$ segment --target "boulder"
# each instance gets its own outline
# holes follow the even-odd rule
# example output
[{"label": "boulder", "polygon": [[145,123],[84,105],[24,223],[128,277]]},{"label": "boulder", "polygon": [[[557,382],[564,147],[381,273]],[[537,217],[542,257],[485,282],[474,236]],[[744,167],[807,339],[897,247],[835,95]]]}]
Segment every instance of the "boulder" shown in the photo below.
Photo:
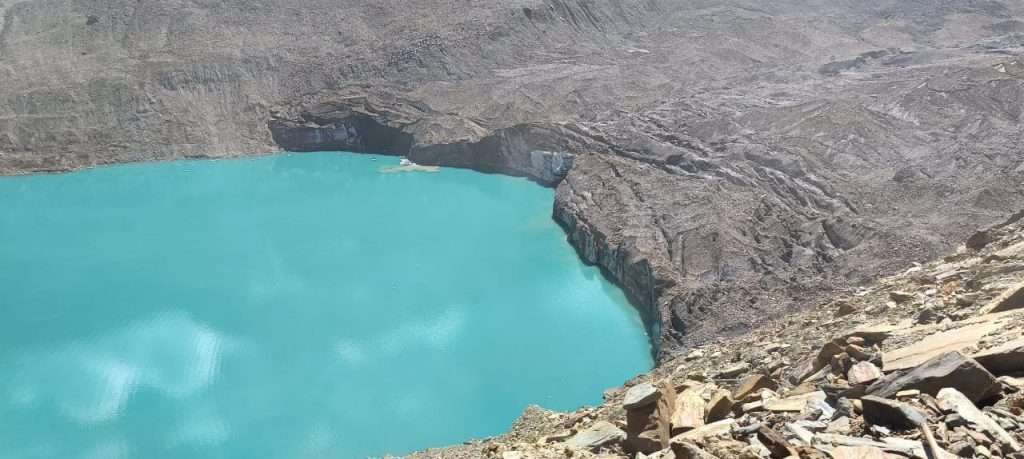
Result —
[{"label": "boulder", "polygon": [[977,251],[983,248],[995,240],[995,238],[990,230],[983,230],[975,233],[968,238],[965,245],[969,249]]},{"label": "boulder", "polygon": [[785,438],[782,434],[766,426],[762,425],[756,432],[757,438],[770,452],[773,459],[781,459],[791,457],[799,457],[799,453],[796,450]]},{"label": "boulder", "polygon": [[710,401],[707,406],[705,421],[709,423],[718,421],[727,418],[732,411],[734,405],[734,401],[728,391],[724,390],[719,390],[712,396]]},{"label": "boulder", "polygon": [[1005,375],[1024,372],[1024,338],[1018,338],[995,348],[983,351],[973,356],[975,360],[993,374],[1000,375]]},{"label": "boulder", "polygon": [[672,436],[671,425],[672,414],[675,408],[677,394],[674,387],[669,380],[664,380],[658,387],[662,394],[657,403],[656,414],[656,419],[657,431],[659,436],[661,449],[668,448],[670,440]]},{"label": "boulder", "polygon": [[706,403],[699,393],[693,390],[686,390],[676,397],[675,409],[671,417],[672,433],[676,434],[691,430],[704,425],[706,405]]},{"label": "boulder", "polygon": [[827,397],[824,391],[814,392],[786,398],[771,400],[767,400],[762,403],[763,408],[769,411],[776,412],[802,412],[812,400],[824,401]]},{"label": "boulder", "polygon": [[645,382],[634,386],[627,390],[623,400],[623,408],[627,410],[632,410],[648,406],[656,402],[660,396],[660,392],[653,384]]},{"label": "boulder", "polygon": [[904,303],[911,300],[916,296],[912,293],[900,291],[892,291],[888,294],[891,300],[897,303]]},{"label": "boulder", "polygon": [[588,428],[578,433],[566,441],[567,445],[582,449],[595,450],[601,447],[621,442],[626,439],[626,433],[611,423],[606,421],[598,421]]},{"label": "boulder", "polygon": [[741,362],[741,363],[734,365],[723,370],[716,374],[716,379],[725,379],[734,378],[748,372],[751,368],[749,364],[745,362]]},{"label": "boulder", "polygon": [[857,312],[857,308],[855,307],[847,301],[843,300],[835,302],[836,306],[835,317],[837,318],[846,316]]},{"label": "boulder", "polygon": [[852,337],[862,338],[866,344],[881,343],[898,331],[907,327],[902,325],[880,324],[874,324],[872,325],[862,326],[847,334],[846,337],[848,339]]},{"label": "boulder", "polygon": [[915,323],[920,324],[929,324],[941,322],[944,317],[943,315],[938,313],[934,308],[929,306],[921,309],[915,317]]},{"label": "boulder", "polygon": [[626,451],[647,454],[653,453],[663,449],[661,438],[658,431],[652,430],[643,432],[635,436],[629,436],[625,441],[625,447]]},{"label": "boulder", "polygon": [[872,384],[866,389],[867,394],[888,398],[894,397],[898,392],[913,389],[932,395],[947,387],[955,388],[963,392],[973,401],[978,401],[994,394],[998,389],[996,378],[976,361],[967,357],[956,351],[952,351],[938,356],[908,371],[890,374]]},{"label": "boulder", "polygon": [[824,344],[820,350],[816,358],[814,367],[815,371],[829,365],[832,361],[833,357],[844,352],[843,346],[835,341],[831,341]]},{"label": "boulder", "polygon": [[1020,451],[1021,445],[1004,429],[995,421],[982,412],[966,395],[953,388],[944,388],[938,392],[937,398],[943,409],[954,412],[959,415],[965,420],[980,430],[986,432],[1001,443],[1008,446],[1011,451]]},{"label": "boulder", "polygon": [[731,429],[737,422],[733,419],[729,418],[704,425],[684,433],[674,436],[672,442],[681,441],[698,441],[707,438],[730,433]]},{"label": "boulder", "polygon": [[882,371],[875,365],[868,361],[864,361],[853,364],[847,374],[847,379],[849,383],[854,385],[870,383],[882,377],[883,375]]},{"label": "boulder", "polygon": [[1024,308],[1024,281],[1009,288],[980,309],[979,314],[986,314],[1007,311],[1017,309]]},{"label": "boulder", "polygon": [[752,374],[743,379],[735,389],[732,394],[733,400],[742,401],[749,395],[763,388],[766,388],[774,390],[778,388],[778,385],[767,376],[763,374]]},{"label": "boulder", "polygon": [[874,356],[862,347],[858,345],[854,344],[848,344],[844,349],[845,353],[855,360],[860,361],[871,360]]},{"label": "boulder", "polygon": [[675,456],[676,459],[717,459],[716,456],[709,454],[692,443],[684,441],[674,441],[671,445],[671,450]]},{"label": "boulder", "polygon": [[848,446],[842,446],[831,451],[831,457],[834,459],[889,459],[889,456],[882,450],[878,448],[870,446],[858,446],[854,447]]},{"label": "boulder", "polygon": [[900,430],[909,430],[919,427],[927,422],[925,415],[913,407],[907,404],[874,396],[866,396],[861,399],[864,419],[870,424],[894,428]]},{"label": "boulder", "polygon": [[906,346],[883,353],[883,367],[886,372],[911,368],[915,367],[935,357],[950,351],[960,351],[975,345],[985,336],[1001,329],[1004,323],[1001,319],[992,321],[979,321],[956,329],[929,335]]}]

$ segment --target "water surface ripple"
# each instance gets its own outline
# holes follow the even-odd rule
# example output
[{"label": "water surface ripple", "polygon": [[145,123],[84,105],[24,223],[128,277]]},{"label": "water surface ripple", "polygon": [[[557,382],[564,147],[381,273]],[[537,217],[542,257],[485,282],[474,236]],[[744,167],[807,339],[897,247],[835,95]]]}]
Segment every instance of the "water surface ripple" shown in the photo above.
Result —
[{"label": "water surface ripple", "polygon": [[0,335],[0,452],[11,458],[347,458],[405,452],[503,432],[529,403],[564,410],[599,401],[601,391],[651,367],[649,345],[638,315],[595,268],[583,266],[550,216],[553,191],[520,179],[456,170],[401,172],[395,158],[319,152],[237,160],[124,165],[62,175],[0,178],[0,297],[5,313]]}]

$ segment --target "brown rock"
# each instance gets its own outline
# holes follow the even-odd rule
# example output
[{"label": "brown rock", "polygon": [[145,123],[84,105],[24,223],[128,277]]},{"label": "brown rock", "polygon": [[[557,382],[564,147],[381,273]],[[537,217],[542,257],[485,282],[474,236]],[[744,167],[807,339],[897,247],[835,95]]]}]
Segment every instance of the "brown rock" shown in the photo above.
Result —
[{"label": "brown rock", "polygon": [[815,360],[815,371],[830,364],[833,357],[844,352],[843,346],[833,340],[824,344],[820,350]]},{"label": "brown rock", "polygon": [[844,352],[848,355],[855,360],[860,361],[870,360],[873,356],[869,353],[862,347],[858,345],[850,343],[844,348]]},{"label": "brown rock", "polygon": [[870,446],[858,446],[854,447],[844,446],[833,449],[830,456],[834,459],[889,459],[889,457],[883,450]]},{"label": "brown rock", "polygon": [[676,459],[717,459],[716,457],[704,451],[692,443],[684,441],[674,441],[671,445],[671,449]]},{"label": "brown rock", "polygon": [[734,404],[734,402],[729,392],[725,390],[718,390],[711,398],[711,399],[707,406],[707,411],[705,421],[709,423],[718,421],[727,418],[732,411]]},{"label": "brown rock", "polygon": [[742,401],[750,394],[763,388],[766,388],[774,390],[778,388],[778,385],[767,376],[762,374],[753,374],[744,378],[734,390],[732,394],[733,400]]},{"label": "brown rock", "polygon": [[827,395],[821,391],[817,391],[811,393],[774,400],[769,400],[762,402],[763,408],[773,412],[802,412],[811,400],[819,400],[824,401]]},{"label": "brown rock", "polygon": [[857,312],[857,308],[856,308],[846,300],[840,300],[835,303],[836,305],[835,317],[841,317],[849,315]]},{"label": "brown rock", "polygon": [[661,449],[668,448],[672,436],[671,427],[671,422],[672,414],[675,408],[677,394],[673,386],[669,380],[664,380],[658,387],[662,395],[658,401],[655,415],[656,419],[657,431],[659,436]]},{"label": "brown rock", "polygon": [[837,375],[845,375],[854,362],[849,355],[843,352],[833,356],[830,364],[833,373]]},{"label": "brown rock", "polygon": [[698,392],[691,390],[686,390],[677,397],[674,411],[671,418],[672,434],[678,434],[704,425],[706,403]]},{"label": "brown rock", "polygon": [[674,442],[678,440],[683,441],[698,441],[707,438],[727,434],[731,431],[732,426],[736,424],[735,420],[730,418],[710,423],[681,434],[674,436],[672,441]]},{"label": "brown rock", "polygon": [[721,379],[727,379],[736,377],[742,375],[750,370],[750,366],[747,362],[743,362],[727,368],[716,374],[716,378]]},{"label": "brown rock", "polygon": [[762,425],[756,433],[758,439],[771,453],[771,457],[777,459],[787,458],[791,456],[799,458],[799,454],[796,450],[785,438],[782,434],[766,426]]}]

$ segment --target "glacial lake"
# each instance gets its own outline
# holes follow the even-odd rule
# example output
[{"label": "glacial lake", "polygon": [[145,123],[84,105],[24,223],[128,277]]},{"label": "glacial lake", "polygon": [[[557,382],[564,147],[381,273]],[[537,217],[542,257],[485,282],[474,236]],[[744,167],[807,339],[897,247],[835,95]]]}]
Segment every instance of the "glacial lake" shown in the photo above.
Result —
[{"label": "glacial lake", "polygon": [[0,387],[0,453],[11,458],[353,458],[405,453],[504,432],[530,403],[562,411],[600,402],[602,391],[652,367],[649,342],[638,314],[596,268],[583,265],[550,215],[554,192],[522,179],[450,169],[435,172],[387,172],[399,162],[395,157],[316,152],[231,160],[133,164],[65,174],[0,178]]}]

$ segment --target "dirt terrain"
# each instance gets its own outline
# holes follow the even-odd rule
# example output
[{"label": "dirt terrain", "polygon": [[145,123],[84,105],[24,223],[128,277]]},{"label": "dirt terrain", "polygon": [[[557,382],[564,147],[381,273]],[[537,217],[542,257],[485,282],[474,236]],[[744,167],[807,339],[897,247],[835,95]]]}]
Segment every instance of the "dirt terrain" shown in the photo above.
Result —
[{"label": "dirt terrain", "polygon": [[863,1],[785,0],[769,2],[750,0],[226,0],[0,0],[0,172],[8,174],[67,170],[117,162],[258,154],[276,151],[340,149],[404,154],[417,163],[522,175],[558,189],[553,213],[583,258],[604,268],[644,313],[662,354],[715,337],[739,334],[768,319],[808,305],[841,287],[862,283],[912,262],[942,254],[977,228],[1002,219],[1022,202],[1024,175],[1021,114],[1024,107],[1024,5],[1017,1],[887,0]]}]

